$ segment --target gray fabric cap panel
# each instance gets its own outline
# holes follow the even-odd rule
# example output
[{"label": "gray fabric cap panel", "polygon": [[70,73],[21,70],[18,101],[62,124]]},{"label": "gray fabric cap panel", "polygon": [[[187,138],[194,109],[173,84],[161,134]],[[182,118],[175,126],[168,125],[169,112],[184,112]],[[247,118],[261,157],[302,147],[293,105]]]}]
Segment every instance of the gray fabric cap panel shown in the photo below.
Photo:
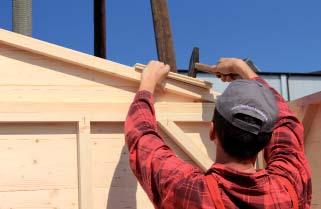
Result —
[{"label": "gray fabric cap panel", "polygon": [[[246,131],[256,134],[263,132],[267,133],[272,131],[275,122],[277,118],[278,110],[275,97],[270,89],[269,89],[259,82],[254,80],[245,80],[239,79],[230,83],[223,93],[218,98],[216,102],[216,108],[219,113],[228,121],[235,126]],[[251,124],[234,117],[238,113],[244,114],[255,118],[261,121],[262,125],[261,127]]]}]

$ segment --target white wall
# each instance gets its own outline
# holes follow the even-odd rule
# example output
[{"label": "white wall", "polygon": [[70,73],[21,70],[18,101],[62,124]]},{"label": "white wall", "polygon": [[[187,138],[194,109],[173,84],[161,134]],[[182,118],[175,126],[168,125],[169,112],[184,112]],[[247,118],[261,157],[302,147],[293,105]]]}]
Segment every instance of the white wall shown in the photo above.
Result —
[{"label": "white wall", "polygon": [[[280,73],[281,74],[266,75],[262,75],[262,79],[263,78],[274,88],[287,100],[294,100],[310,94],[315,93],[321,91],[321,76],[295,75],[284,74]],[[215,76],[209,74],[203,73],[199,73],[198,78],[209,81],[213,83],[213,89],[218,92],[222,93],[227,86],[229,84],[223,82]]]}]

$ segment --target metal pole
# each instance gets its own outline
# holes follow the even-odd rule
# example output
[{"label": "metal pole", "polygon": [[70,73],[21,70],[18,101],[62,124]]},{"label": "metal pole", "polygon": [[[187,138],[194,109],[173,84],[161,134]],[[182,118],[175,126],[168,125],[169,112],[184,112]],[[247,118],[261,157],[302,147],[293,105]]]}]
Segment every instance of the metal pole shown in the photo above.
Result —
[{"label": "metal pole", "polygon": [[29,36],[32,36],[32,0],[12,0],[12,12],[13,30],[14,32]]},{"label": "metal pole", "polygon": [[106,58],[106,7],[105,0],[94,0],[94,55],[98,57],[105,58]]}]

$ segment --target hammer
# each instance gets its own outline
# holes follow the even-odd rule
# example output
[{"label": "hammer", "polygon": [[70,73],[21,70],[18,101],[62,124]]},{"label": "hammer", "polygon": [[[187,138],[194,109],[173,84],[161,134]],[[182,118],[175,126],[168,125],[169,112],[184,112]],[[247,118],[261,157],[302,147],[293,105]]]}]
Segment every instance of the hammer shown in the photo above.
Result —
[{"label": "hammer", "polygon": [[[214,69],[209,65],[200,63],[199,60],[199,49],[198,47],[194,47],[192,52],[189,64],[188,76],[196,78],[197,72],[200,71],[215,74],[219,79],[221,76],[222,75],[218,72],[212,70]],[[245,61],[254,72],[258,72],[259,71],[258,69],[250,59],[247,58],[242,60]],[[228,74],[232,77],[239,77],[239,75],[235,74]]]}]

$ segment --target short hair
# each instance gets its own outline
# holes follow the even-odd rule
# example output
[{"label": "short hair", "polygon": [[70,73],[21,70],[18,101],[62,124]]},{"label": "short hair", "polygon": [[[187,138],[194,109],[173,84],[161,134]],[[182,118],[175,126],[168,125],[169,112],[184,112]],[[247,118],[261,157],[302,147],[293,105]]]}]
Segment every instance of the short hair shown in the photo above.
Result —
[{"label": "short hair", "polygon": [[[241,129],[233,125],[229,122],[218,112],[216,108],[215,109],[213,119],[214,124],[215,122],[215,130],[217,134],[223,149],[226,153],[235,158],[241,160],[248,160],[256,156],[260,150],[261,150],[267,145],[271,138],[272,133],[260,133],[256,135],[252,133]],[[247,115],[241,114],[236,114],[235,117],[248,123],[257,124],[255,125],[260,125],[263,123],[257,119]]]}]

